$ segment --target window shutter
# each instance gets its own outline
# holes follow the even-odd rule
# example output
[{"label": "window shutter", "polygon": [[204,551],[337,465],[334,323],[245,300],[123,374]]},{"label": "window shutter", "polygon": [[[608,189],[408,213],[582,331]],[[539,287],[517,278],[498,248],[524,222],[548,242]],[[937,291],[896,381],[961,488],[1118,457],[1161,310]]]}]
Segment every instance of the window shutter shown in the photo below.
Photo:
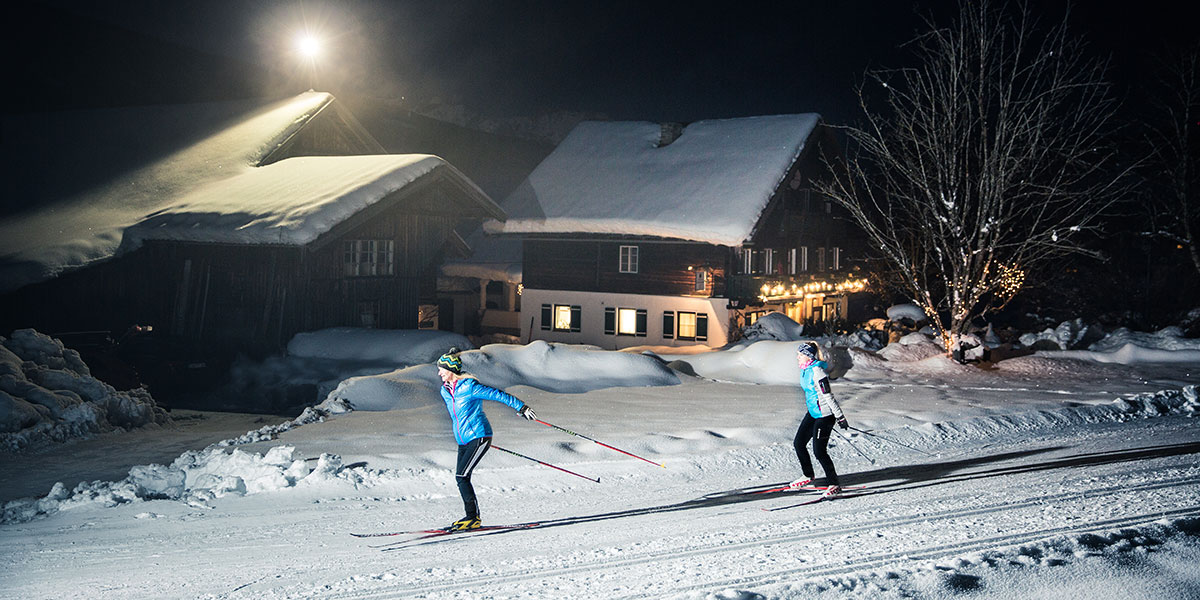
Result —
[{"label": "window shutter", "polygon": [[647,334],[648,314],[646,309],[638,309],[636,313],[636,335],[640,337],[645,337]]},{"label": "window shutter", "polygon": [[571,317],[570,328],[572,332],[581,332],[581,306],[576,305],[571,307]]},{"label": "window shutter", "polygon": [[702,313],[696,315],[696,341],[707,341],[707,327],[708,315]]},{"label": "window shutter", "polygon": [[552,319],[553,317],[551,304],[543,304],[541,308],[541,330],[550,330],[552,327]]},{"label": "window shutter", "polygon": [[605,308],[604,325],[604,333],[608,335],[614,335],[616,332],[616,309],[612,307]]},{"label": "window shutter", "polygon": [[675,313],[672,311],[666,311],[663,313],[662,328],[662,337],[665,339],[673,339],[675,327]]}]

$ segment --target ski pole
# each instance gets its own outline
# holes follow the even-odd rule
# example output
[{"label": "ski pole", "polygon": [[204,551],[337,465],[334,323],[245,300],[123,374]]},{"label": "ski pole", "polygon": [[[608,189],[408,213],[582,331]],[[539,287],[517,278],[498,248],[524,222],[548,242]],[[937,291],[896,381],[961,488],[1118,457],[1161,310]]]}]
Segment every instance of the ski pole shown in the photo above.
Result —
[{"label": "ski pole", "polygon": [[865,458],[873,465],[877,462],[866,454],[860,449],[847,437],[839,431],[835,430],[833,431],[837,432],[840,437],[848,443],[848,445]]},{"label": "ski pole", "polygon": [[666,469],[665,465],[651,461],[647,459],[628,452],[604,443],[589,437],[556,425],[538,419],[534,421],[555,429],[593,442],[601,446],[658,466]]},{"label": "ski pole", "polygon": [[869,436],[876,437],[880,439],[921,453],[932,457],[935,455],[917,448],[878,434],[856,428],[851,425],[850,429]]},{"label": "ski pole", "polygon": [[601,481],[597,478],[593,478],[585,476],[563,468],[525,455],[497,446],[493,444],[491,447],[498,450],[517,456],[560,471],[598,483]]}]

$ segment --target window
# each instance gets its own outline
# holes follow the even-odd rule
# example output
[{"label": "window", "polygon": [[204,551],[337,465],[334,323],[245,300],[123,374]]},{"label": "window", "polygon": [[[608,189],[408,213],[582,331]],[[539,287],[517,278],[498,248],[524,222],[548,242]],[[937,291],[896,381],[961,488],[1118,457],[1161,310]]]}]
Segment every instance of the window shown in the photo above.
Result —
[{"label": "window", "polygon": [[543,304],[541,310],[541,329],[546,330],[573,332],[581,332],[581,306],[575,305]]},{"label": "window", "polygon": [[774,271],[775,253],[773,249],[768,248],[763,250],[764,258],[763,257],[764,264],[763,271],[769,274]]},{"label": "window", "polygon": [[836,271],[840,269],[840,249],[841,248],[837,247],[832,248],[831,269]]},{"label": "window", "polygon": [[741,270],[742,274],[752,274],[753,270],[753,250],[749,248],[744,248],[741,250],[742,268]]},{"label": "window", "polygon": [[801,211],[805,211],[809,210],[810,206],[811,188],[803,188],[798,190],[797,191],[796,196],[798,205]]},{"label": "window", "polygon": [[623,308],[614,308],[610,307],[605,309],[605,333],[610,335],[614,334],[618,335],[635,336],[643,337],[647,335],[647,311],[643,309]]},{"label": "window", "polygon": [[392,275],[394,271],[394,240],[346,240],[344,244],[344,276],[371,276]]},{"label": "window", "polygon": [[817,271],[826,271],[826,248],[821,247],[817,249]]},{"label": "window", "polygon": [[617,333],[620,335],[637,335],[637,323],[636,321],[637,309],[622,308],[618,310],[618,324]]},{"label": "window", "polygon": [[677,313],[677,338],[681,340],[691,340],[702,341],[707,340],[707,321],[708,317],[706,313],[687,312],[681,311]]},{"label": "window", "polygon": [[380,309],[379,303],[375,301],[367,301],[357,303],[357,311],[359,316],[360,326],[364,328],[374,328],[378,326]]},{"label": "window", "polygon": [[798,270],[801,272],[807,272],[809,268],[808,246],[798,247]]},{"label": "window", "polygon": [[790,275],[797,275],[797,248],[791,248],[788,250],[787,261],[787,273]]},{"label": "window", "polygon": [[638,273],[638,246],[629,246],[623,245],[619,247],[620,252],[619,265],[619,273]]}]

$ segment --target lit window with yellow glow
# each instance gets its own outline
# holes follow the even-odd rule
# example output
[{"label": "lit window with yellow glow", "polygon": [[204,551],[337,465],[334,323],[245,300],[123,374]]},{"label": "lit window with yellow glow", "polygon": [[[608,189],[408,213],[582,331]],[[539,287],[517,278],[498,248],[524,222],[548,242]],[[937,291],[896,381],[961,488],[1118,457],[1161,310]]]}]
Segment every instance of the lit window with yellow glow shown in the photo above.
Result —
[{"label": "lit window with yellow glow", "polygon": [[637,328],[636,309],[622,308],[618,310],[618,334],[635,335],[638,333]]},{"label": "lit window with yellow glow", "polygon": [[555,305],[554,308],[555,312],[553,328],[557,330],[571,330],[571,305]]},{"label": "lit window with yellow glow", "polygon": [[696,335],[696,313],[690,312],[678,312],[678,337],[682,339],[693,339]]}]

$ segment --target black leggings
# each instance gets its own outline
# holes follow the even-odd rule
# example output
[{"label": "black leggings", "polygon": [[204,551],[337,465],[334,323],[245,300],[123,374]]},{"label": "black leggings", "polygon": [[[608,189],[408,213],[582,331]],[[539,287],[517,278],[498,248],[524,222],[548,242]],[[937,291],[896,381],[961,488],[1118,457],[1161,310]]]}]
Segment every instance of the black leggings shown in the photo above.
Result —
[{"label": "black leggings", "polygon": [[813,454],[821,465],[829,485],[838,485],[838,477],[833,464],[827,452],[827,447],[835,421],[835,416],[828,416],[815,419],[807,411],[800,424],[793,442],[794,448],[801,465],[804,475],[810,479],[814,477],[814,471],[806,447],[808,440],[812,439]]},{"label": "black leggings", "polygon": [[472,440],[465,444],[458,446],[458,451],[456,475],[456,482],[464,504],[466,518],[479,518],[479,511],[477,501],[471,481],[471,475],[480,460],[490,447],[491,443],[491,437],[485,437]]}]

